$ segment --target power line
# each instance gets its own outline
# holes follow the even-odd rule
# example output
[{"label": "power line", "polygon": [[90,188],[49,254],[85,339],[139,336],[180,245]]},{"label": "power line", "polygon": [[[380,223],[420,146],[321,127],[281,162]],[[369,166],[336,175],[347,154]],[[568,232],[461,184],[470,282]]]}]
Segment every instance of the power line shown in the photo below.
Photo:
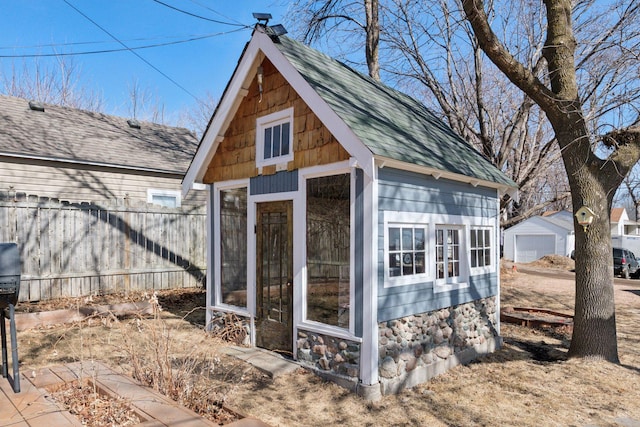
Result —
[{"label": "power line", "polygon": [[[50,57],[75,56],[110,53],[126,51],[130,51],[168,46],[196,41],[232,33],[244,30],[244,27],[229,31],[195,37],[188,39],[141,46],[120,48],[116,49],[107,49],[90,51],[76,52],[50,53],[22,54],[0,55],[0,58],[29,58]],[[54,47],[57,45],[43,45],[43,47]],[[81,42],[75,44],[83,44]],[[104,43],[102,42],[94,42],[97,43]]]},{"label": "power line", "polygon": [[244,27],[248,27],[246,25],[238,23],[238,24],[226,22],[205,17],[178,8],[163,2],[159,0],[152,0],[155,2],[166,7],[179,12],[193,17],[211,22],[227,25]]},{"label": "power line", "polygon": [[[90,45],[112,43],[112,40],[95,40],[91,41],[70,42],[64,43],[48,43],[36,45],[10,46],[0,46],[0,50],[31,49],[38,49],[48,47],[59,47],[83,45]],[[185,37],[190,38],[187,40],[194,38],[196,39],[200,37],[212,37],[217,35],[221,35],[237,31],[239,30],[231,30],[231,31],[205,35],[199,34],[166,36],[142,37],[124,40],[125,42],[150,41],[166,39],[173,39],[186,40]]]},{"label": "power line", "polygon": [[240,22],[233,18],[227,16],[198,1],[194,0],[189,0],[190,2],[195,4],[208,10],[216,14],[221,16],[226,19],[230,21],[233,21],[239,24],[241,24]]},{"label": "power line", "polygon": [[115,36],[77,8],[73,5],[67,0],[63,0],[66,4],[77,12],[82,16],[108,35],[137,57],[144,62],[179,88],[199,102],[199,98],[197,97],[183,86],[152,64],[135,51],[130,48],[124,43]]}]

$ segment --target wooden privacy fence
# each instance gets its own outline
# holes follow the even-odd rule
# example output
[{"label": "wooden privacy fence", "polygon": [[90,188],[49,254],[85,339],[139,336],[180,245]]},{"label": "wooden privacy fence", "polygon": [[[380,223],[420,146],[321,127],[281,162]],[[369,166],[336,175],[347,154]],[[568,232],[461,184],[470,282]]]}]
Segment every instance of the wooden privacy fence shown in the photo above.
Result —
[{"label": "wooden privacy fence", "polygon": [[144,203],[130,203],[126,200],[98,203],[72,203],[22,194],[10,195],[0,192],[0,242],[16,242],[20,250],[22,266],[20,301],[36,301],[62,297],[74,297],[140,290],[151,290],[203,286],[206,269],[206,213],[204,207],[165,208]]}]

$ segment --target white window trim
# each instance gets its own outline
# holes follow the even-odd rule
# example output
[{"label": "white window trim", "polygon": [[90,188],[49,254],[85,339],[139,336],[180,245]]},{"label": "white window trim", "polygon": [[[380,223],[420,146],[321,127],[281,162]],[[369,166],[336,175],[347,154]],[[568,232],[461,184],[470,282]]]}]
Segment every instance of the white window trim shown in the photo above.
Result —
[{"label": "white window trim", "polygon": [[151,189],[147,189],[147,203],[154,204],[153,199],[154,196],[164,196],[175,197],[176,203],[176,208],[181,207],[182,195],[181,191],[177,190],[152,189]]},{"label": "white window trim", "polygon": [[[214,220],[214,234],[213,239],[214,265],[215,267],[213,272],[215,289],[214,294],[214,309],[237,314],[246,317],[251,317],[251,313],[253,313],[252,306],[255,306],[255,297],[251,297],[255,292],[255,286],[249,281],[249,266],[247,273],[247,307],[241,307],[223,303],[221,292],[221,252],[220,247],[221,243],[220,220],[221,206],[220,195],[221,191],[242,188],[246,188],[247,192],[247,200],[249,197],[249,180],[228,181],[221,185],[214,184],[214,206],[213,210]],[[247,235],[250,236],[251,227],[247,217]],[[247,216],[249,216],[249,206],[247,206]],[[249,205],[248,199],[246,204]],[[249,259],[247,264],[250,264]]]},{"label": "white window trim", "polygon": [[[315,166],[301,169],[299,173],[299,189],[300,199],[304,206],[304,215],[294,215],[294,219],[298,219],[299,235],[304,236],[304,246],[293,253],[300,256],[300,260],[305,266],[300,272],[298,279],[301,285],[300,302],[302,308],[300,318],[296,319],[296,334],[298,329],[329,335],[358,342],[363,341],[355,335],[355,280],[353,268],[355,260],[355,229],[354,225],[355,217],[355,188],[356,184],[355,177],[355,169],[345,161],[328,166]],[[307,319],[307,280],[306,261],[307,257],[306,248],[306,183],[307,179],[341,174],[350,173],[350,264],[351,268],[350,275],[350,295],[349,328],[342,328],[337,326],[324,324],[319,322]]]},{"label": "white window trim", "polygon": [[[256,166],[260,169],[265,166],[274,165],[285,165],[294,159],[293,139],[294,121],[294,109],[292,107],[257,118],[256,123]],[[289,140],[289,154],[282,156],[274,157],[267,159],[264,158],[264,129],[278,125],[286,122],[290,123]]]},{"label": "white window trim", "polygon": [[[495,234],[497,226],[496,218],[490,217],[479,217],[455,215],[391,211],[383,211],[383,231],[384,235],[382,251],[384,259],[384,288],[422,283],[433,282],[433,293],[440,293],[470,287],[470,277],[477,275],[495,272],[497,271],[496,247],[497,243]],[[428,261],[425,267],[425,273],[418,279],[405,283],[401,280],[392,280],[414,277],[410,276],[388,277],[388,230],[390,222],[392,226],[397,223],[402,224],[427,224],[427,236],[425,244],[426,254]],[[461,252],[460,264],[461,273],[459,283],[454,283],[443,280],[436,280],[435,261],[435,228],[457,228],[461,230],[460,238]],[[491,241],[491,266],[471,269],[470,229],[489,229]]]},{"label": "white window trim", "polygon": [[[470,251],[469,242],[467,238],[467,232],[464,226],[459,224],[448,224],[438,224],[434,227],[432,237],[433,241],[434,255],[436,246],[435,235],[437,229],[446,230],[454,229],[459,231],[459,276],[452,278],[437,279],[435,269],[434,272],[434,293],[439,293],[459,289],[467,288],[471,285],[469,283],[470,271],[469,267],[470,263]],[[435,256],[433,260],[435,266]],[[446,259],[445,266],[446,268]]]},{"label": "white window trim", "polygon": [[490,243],[489,247],[490,257],[490,265],[486,266],[475,267],[471,267],[471,260],[470,258],[469,262],[470,275],[478,275],[482,274],[489,273],[495,270],[494,266],[496,262],[495,255],[496,251],[495,250],[496,246],[495,239],[495,231],[494,227],[488,226],[480,226],[472,225],[469,229],[469,257],[471,258],[471,239],[470,235],[472,230],[488,230],[489,232]]},{"label": "white window trim", "polygon": [[[384,214],[384,281],[385,287],[394,287],[422,283],[431,280],[433,274],[430,259],[432,253],[431,249],[428,245],[430,241],[429,238],[430,229],[429,224],[429,215],[421,213],[386,211]],[[394,226],[407,227],[425,226],[425,273],[406,276],[389,276],[389,228]]]}]

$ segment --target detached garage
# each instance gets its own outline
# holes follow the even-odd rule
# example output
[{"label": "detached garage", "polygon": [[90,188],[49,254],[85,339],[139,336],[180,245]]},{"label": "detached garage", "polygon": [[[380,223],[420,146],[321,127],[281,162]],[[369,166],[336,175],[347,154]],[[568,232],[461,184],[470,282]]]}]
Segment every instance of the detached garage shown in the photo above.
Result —
[{"label": "detached garage", "polygon": [[538,216],[530,218],[504,231],[504,258],[523,263],[532,262],[546,255],[555,254],[565,256],[569,256],[575,245],[574,238],[573,224],[564,217],[565,216]]}]

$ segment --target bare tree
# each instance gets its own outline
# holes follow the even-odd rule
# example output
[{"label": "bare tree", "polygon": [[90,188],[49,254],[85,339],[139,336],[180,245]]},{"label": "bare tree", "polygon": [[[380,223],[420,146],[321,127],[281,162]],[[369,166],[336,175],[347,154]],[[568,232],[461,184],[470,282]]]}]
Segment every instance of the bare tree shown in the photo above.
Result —
[{"label": "bare tree", "polygon": [[[288,24],[294,32],[302,35],[302,39],[307,43],[316,43],[322,41],[326,35],[331,34],[332,43],[343,46],[348,57],[349,51],[361,51],[364,44],[365,55],[369,76],[376,80],[380,81],[379,46],[380,39],[379,0],[362,0],[362,3],[349,0],[295,0],[289,9],[293,11],[289,18]],[[359,18],[364,14],[364,22]],[[361,37],[353,37],[354,33]]]},{"label": "bare tree", "polygon": [[[388,0],[380,3],[381,70],[396,77],[396,83],[440,113],[452,127],[520,185],[525,196],[515,208],[515,218],[525,217],[547,205],[568,207],[567,194],[574,210],[588,205],[597,217],[587,231],[577,226],[576,320],[570,354],[618,361],[613,300],[611,247],[609,216],[615,190],[640,156],[637,121],[640,90],[638,70],[640,1],[553,0],[508,2],[501,10],[491,1],[491,10],[486,10],[482,0],[441,0],[434,2],[415,0]],[[345,47],[364,46],[353,35],[366,35],[354,24],[363,12],[362,3],[343,1],[309,1],[296,3],[313,19],[292,18],[306,26],[305,41],[315,40],[330,32],[332,45],[339,45],[344,55],[352,54]],[[561,157],[566,173],[559,173],[558,164]],[[484,64],[484,54],[492,61]]]},{"label": "bare tree", "polygon": [[204,133],[215,110],[219,100],[209,92],[207,91],[204,97],[201,97],[196,104],[184,111],[183,111],[178,120],[178,125],[186,128],[194,132],[197,137],[201,138]]},{"label": "bare tree", "polygon": [[632,209],[629,213],[632,219],[637,220],[640,218],[640,179],[637,168],[635,168],[623,179],[623,185],[618,192],[614,200],[621,204]]},{"label": "bare tree", "polygon": [[379,5],[378,0],[364,0],[366,20],[365,28],[366,38],[365,48],[367,65],[369,70],[369,75],[375,80],[380,81],[379,48],[380,29],[379,20]]},{"label": "bare tree", "polygon": [[[587,229],[575,223],[576,245],[576,294],[574,331],[569,353],[573,357],[592,357],[618,362],[611,248],[610,213],[614,193],[624,178],[640,157],[640,127],[623,125],[623,119],[611,126],[620,126],[603,135],[596,132],[599,122],[609,116],[600,106],[607,105],[618,112],[617,118],[625,117],[625,106],[614,97],[609,97],[600,90],[607,87],[617,87],[619,70],[610,68],[633,64],[638,65],[637,46],[640,40],[638,25],[640,3],[633,1],[612,3],[607,15],[601,14],[603,4],[592,15],[589,9],[597,2],[578,2],[574,13],[572,0],[545,0],[546,22],[546,39],[543,49],[546,71],[546,80],[540,79],[531,67],[519,60],[503,43],[489,21],[488,10],[482,0],[462,0],[462,6],[480,46],[487,56],[513,84],[530,97],[544,112],[552,127],[561,152],[571,192],[574,211],[583,206],[589,207],[594,213],[593,223]],[[591,56],[609,59],[586,69],[596,72],[598,76],[580,76],[580,68]],[[574,32],[574,17],[586,26],[591,22],[604,27],[597,33]],[[575,34],[590,35],[594,41],[581,48]],[[608,156],[601,158],[597,151],[600,140],[610,149]],[[640,78],[636,74],[630,82],[637,88]],[[626,90],[627,99],[634,93]]]},{"label": "bare tree", "polygon": [[[484,64],[483,56],[469,25],[464,21],[455,2],[446,0],[427,2],[412,0],[389,0],[374,4],[379,13],[376,21],[379,25],[377,44],[382,44],[384,55],[376,61],[384,71],[386,80],[422,101],[447,121],[451,127],[519,185],[521,198],[514,204],[507,196],[501,206],[509,215],[503,226],[508,226],[552,206],[566,206],[569,199],[568,185],[562,174],[551,173],[561,158],[551,130],[542,112],[531,99],[514,89],[504,77],[490,64]],[[301,34],[306,42],[316,42],[323,37],[348,56],[352,48],[363,47],[362,39],[369,40],[370,32],[354,24],[359,16],[369,17],[369,1],[363,3],[335,0],[331,1],[298,1],[291,19],[296,22],[295,32]],[[541,16],[538,9],[526,2],[516,2],[504,7],[512,11],[514,19],[509,30],[505,28],[504,32],[510,34],[512,45],[533,46],[520,51],[520,55],[541,73],[543,34],[526,20],[531,16]],[[370,76],[372,71],[368,47],[370,43],[363,43]],[[529,29],[524,32],[517,28]]]},{"label": "bare tree", "polygon": [[[553,134],[541,111],[529,97],[513,89],[507,80],[490,64],[485,64],[482,52],[470,27],[461,17],[456,3],[452,1],[423,2],[411,0],[392,0],[384,9],[384,34],[385,52],[392,54],[381,61],[385,71],[396,79],[396,84],[420,99],[428,106],[443,116],[452,128],[520,186],[520,200],[513,204],[505,197],[502,207],[509,210],[508,220],[503,222],[503,226],[508,226],[554,205],[563,205],[568,199],[566,180],[549,181],[550,173],[560,159],[560,153],[554,142]],[[518,46],[518,55],[537,74],[541,73],[543,35],[532,24],[540,14],[533,2],[513,2],[503,6],[511,19],[502,31],[511,45]]]},{"label": "bare tree", "polygon": [[147,87],[142,87],[136,77],[128,86],[129,92],[128,114],[131,118],[149,121],[154,123],[165,124],[166,119],[165,114],[164,104],[158,100],[155,94]]},{"label": "bare tree", "polygon": [[13,62],[10,74],[0,74],[1,91],[8,95],[53,104],[93,111],[101,111],[103,107],[103,97],[101,93],[88,90],[79,85],[80,79],[80,71],[73,61],[65,57],[58,57],[53,66],[46,66],[37,60],[29,66],[25,61],[19,69]]}]

